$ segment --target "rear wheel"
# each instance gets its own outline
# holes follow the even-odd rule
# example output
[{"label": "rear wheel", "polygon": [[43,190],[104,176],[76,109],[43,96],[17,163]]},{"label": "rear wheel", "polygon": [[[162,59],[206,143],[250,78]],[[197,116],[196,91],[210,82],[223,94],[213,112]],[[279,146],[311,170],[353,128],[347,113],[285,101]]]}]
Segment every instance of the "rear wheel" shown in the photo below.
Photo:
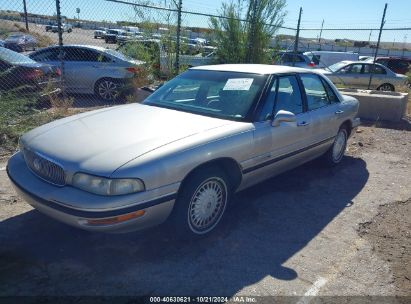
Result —
[{"label": "rear wheel", "polygon": [[394,91],[395,89],[393,85],[388,83],[385,83],[381,85],[377,88],[377,90],[384,91]]},{"label": "rear wheel", "polygon": [[113,101],[117,99],[120,95],[121,86],[119,81],[114,79],[109,78],[105,78],[98,81],[95,86],[95,92],[97,96],[103,98],[104,100]]},{"label": "rear wheel", "polygon": [[173,225],[180,238],[194,238],[204,236],[210,234],[217,226],[220,222],[222,218],[231,195],[231,190],[229,180],[222,170],[216,167],[211,167],[203,169],[192,174],[187,182],[182,186],[175,204],[175,208],[172,215],[172,219]]},{"label": "rear wheel", "polygon": [[347,128],[344,126],[339,129],[339,130],[334,140],[333,144],[330,148],[325,154],[324,157],[327,164],[331,166],[334,166],[340,163],[342,160],[346,149],[348,137],[348,133]]}]

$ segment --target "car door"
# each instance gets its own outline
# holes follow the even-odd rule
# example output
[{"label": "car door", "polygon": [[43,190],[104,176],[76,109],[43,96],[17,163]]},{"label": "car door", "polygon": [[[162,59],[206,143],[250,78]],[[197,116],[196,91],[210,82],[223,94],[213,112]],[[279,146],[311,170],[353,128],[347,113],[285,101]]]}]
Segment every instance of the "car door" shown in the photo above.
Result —
[{"label": "car door", "polygon": [[346,86],[353,88],[362,88],[365,86],[364,75],[362,74],[363,64],[359,63],[353,63],[355,64],[350,64],[341,69],[335,73],[335,77],[338,79],[334,83],[338,84],[340,83]]},{"label": "car door", "polygon": [[94,50],[78,47],[65,47],[66,75],[67,73],[66,82],[69,87],[83,93],[94,93],[94,85],[96,81],[104,76],[101,69],[103,64],[107,64],[108,58]]},{"label": "car door", "polygon": [[391,83],[390,79],[387,76],[387,72],[383,66],[377,65],[372,66],[374,65],[371,63],[367,63],[369,64],[364,64],[364,67],[363,71],[365,86],[368,87],[369,80],[371,75],[371,70],[373,70],[372,76],[371,89],[375,89],[379,87],[382,84],[387,83]]},{"label": "car door", "polygon": [[344,113],[340,108],[339,101],[334,91],[322,77],[316,74],[310,74],[309,73],[299,75],[303,86],[307,104],[307,109],[311,119],[311,129],[312,133],[310,135],[312,144],[327,143],[327,141],[333,142],[331,141],[337,133],[340,126],[342,124],[341,119]]},{"label": "car door", "polygon": [[[295,166],[301,163],[303,156],[301,152],[310,144],[310,135],[311,131],[310,116],[305,110],[298,80],[295,75],[286,75],[275,79],[268,94],[261,110],[254,124],[255,128],[254,135],[254,157],[246,162],[242,164],[246,173],[252,174],[251,181],[257,182]],[[272,126],[272,121],[276,113],[281,110],[294,113],[296,121],[290,122],[282,122],[277,126]]]}]

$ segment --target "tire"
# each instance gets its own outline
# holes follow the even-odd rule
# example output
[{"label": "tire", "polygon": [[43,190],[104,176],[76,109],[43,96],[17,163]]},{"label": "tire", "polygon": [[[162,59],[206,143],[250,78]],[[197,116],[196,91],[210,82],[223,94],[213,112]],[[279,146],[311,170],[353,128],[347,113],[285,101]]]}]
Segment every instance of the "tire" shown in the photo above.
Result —
[{"label": "tire", "polygon": [[395,91],[395,89],[393,85],[388,83],[385,83],[381,85],[377,88],[377,90],[382,91],[391,91],[391,92]]},{"label": "tire", "polygon": [[180,239],[193,239],[203,237],[209,235],[217,227],[224,215],[226,208],[231,197],[231,186],[225,173],[217,167],[208,167],[193,173],[182,187],[179,192],[174,209],[171,215],[171,222],[173,229],[176,233],[176,237]]},{"label": "tire", "polygon": [[114,79],[108,78],[105,78],[101,79],[96,82],[94,90],[97,97],[103,98],[105,100],[110,101],[114,101],[118,99],[118,98],[121,94],[121,86],[119,81]]},{"label": "tire", "polygon": [[335,166],[339,164],[342,160],[343,159],[347,144],[348,136],[348,132],[346,127],[342,126],[339,130],[334,140],[333,144],[329,149],[324,155],[325,163],[329,166]]}]

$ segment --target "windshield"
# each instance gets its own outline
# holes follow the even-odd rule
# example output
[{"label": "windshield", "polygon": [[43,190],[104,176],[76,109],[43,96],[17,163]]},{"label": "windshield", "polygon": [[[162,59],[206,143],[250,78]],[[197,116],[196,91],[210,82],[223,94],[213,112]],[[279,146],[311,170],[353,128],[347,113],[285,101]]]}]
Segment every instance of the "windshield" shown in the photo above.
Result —
[{"label": "windshield", "polygon": [[345,62],[339,62],[337,63],[336,63],[328,67],[328,69],[332,71],[333,72],[335,72],[341,68],[347,65],[347,63]]},{"label": "windshield", "polygon": [[35,61],[24,55],[2,47],[0,47],[0,59],[11,64],[24,64],[29,63],[29,64],[33,63],[37,63]]},{"label": "windshield", "polygon": [[208,116],[233,120],[244,120],[261,91],[268,76],[246,73],[200,70],[190,70],[166,83],[145,100],[144,104],[168,108]]}]

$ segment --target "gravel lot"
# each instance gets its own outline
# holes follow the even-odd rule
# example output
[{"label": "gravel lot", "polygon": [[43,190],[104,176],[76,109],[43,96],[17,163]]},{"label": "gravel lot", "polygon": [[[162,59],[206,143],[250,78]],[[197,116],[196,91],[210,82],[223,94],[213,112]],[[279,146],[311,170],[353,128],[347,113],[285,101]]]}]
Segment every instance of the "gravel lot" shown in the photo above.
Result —
[{"label": "gravel lot", "polygon": [[363,127],[351,138],[347,155],[341,165],[332,169],[325,168],[315,161],[265,182],[236,196],[222,226],[209,238],[189,243],[176,241],[161,227],[142,232],[122,235],[110,235],[86,232],[63,225],[38,213],[16,196],[3,169],[0,174],[0,295],[223,295],[229,296],[238,295],[260,296],[269,295],[373,295],[377,296],[404,295],[411,296],[410,204],[411,192],[411,132],[369,127]]}]

